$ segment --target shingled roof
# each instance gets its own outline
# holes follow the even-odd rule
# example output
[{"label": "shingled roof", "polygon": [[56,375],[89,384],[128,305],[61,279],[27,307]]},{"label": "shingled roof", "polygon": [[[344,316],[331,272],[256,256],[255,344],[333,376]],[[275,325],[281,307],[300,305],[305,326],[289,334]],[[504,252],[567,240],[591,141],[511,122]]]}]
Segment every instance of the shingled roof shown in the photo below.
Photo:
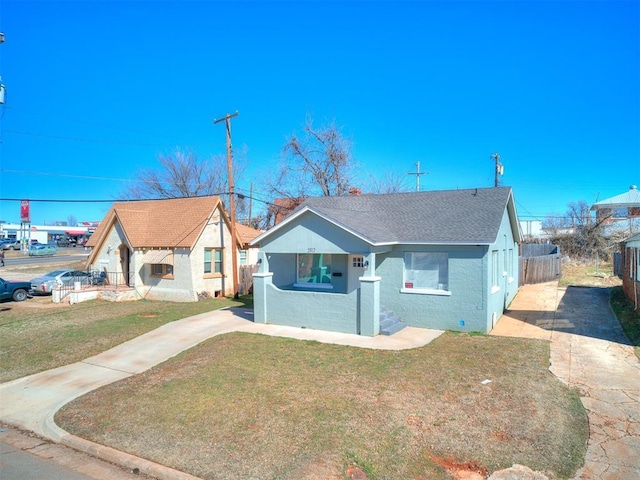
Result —
[{"label": "shingled roof", "polygon": [[255,238],[261,234],[262,232],[251,227],[249,227],[239,223],[236,223],[236,229],[237,235],[242,242],[243,246],[248,244]]},{"label": "shingled roof", "polygon": [[87,245],[94,248],[101,240],[102,236],[106,234],[116,220],[120,223],[132,248],[173,248],[180,247],[191,248],[195,244],[207,221],[219,205],[222,211],[221,202],[218,196],[199,197],[121,202],[114,203],[90,239]]},{"label": "shingled roof", "polygon": [[499,231],[504,212],[507,207],[513,210],[512,222],[514,230],[518,228],[511,187],[470,189],[372,195],[309,198],[288,218],[275,228],[288,223],[305,211],[311,211],[373,244],[397,243],[420,244],[489,244],[495,242]]}]

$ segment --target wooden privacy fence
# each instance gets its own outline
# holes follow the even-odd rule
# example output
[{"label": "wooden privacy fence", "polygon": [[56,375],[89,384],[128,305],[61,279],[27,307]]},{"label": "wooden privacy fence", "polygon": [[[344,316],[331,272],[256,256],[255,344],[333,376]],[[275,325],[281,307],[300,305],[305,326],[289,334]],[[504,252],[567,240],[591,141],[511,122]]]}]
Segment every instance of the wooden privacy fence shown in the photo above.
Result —
[{"label": "wooden privacy fence", "polygon": [[244,295],[252,293],[253,283],[253,273],[258,272],[258,265],[241,265],[239,269],[239,279],[238,284],[239,294]]},{"label": "wooden privacy fence", "polygon": [[561,260],[559,247],[555,245],[545,244],[522,244],[522,254],[519,258],[519,285],[542,283],[557,280],[561,277]]}]

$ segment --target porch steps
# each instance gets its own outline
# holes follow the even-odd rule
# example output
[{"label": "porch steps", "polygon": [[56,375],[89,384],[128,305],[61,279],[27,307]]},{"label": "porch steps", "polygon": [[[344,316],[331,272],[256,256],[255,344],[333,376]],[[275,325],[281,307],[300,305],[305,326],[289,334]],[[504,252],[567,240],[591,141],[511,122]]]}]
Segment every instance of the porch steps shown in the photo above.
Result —
[{"label": "porch steps", "polygon": [[399,317],[395,315],[392,311],[388,310],[384,307],[380,307],[380,312],[379,322],[380,330],[380,334],[389,336],[394,334],[408,326],[407,324],[401,321]]}]

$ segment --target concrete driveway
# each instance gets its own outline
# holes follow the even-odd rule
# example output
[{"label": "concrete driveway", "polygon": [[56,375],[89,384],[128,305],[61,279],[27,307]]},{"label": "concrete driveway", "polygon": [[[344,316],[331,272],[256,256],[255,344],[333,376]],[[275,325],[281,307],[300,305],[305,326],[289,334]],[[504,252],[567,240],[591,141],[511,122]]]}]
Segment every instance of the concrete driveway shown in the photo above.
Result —
[{"label": "concrete driveway", "polygon": [[609,292],[607,288],[589,287],[576,287],[558,288],[557,282],[523,286],[509,309],[492,331],[492,335],[545,339],[551,342],[550,371],[566,384],[580,392],[582,402],[588,413],[590,432],[585,463],[574,478],[582,480],[623,480],[640,479],[640,363],[609,305]]}]

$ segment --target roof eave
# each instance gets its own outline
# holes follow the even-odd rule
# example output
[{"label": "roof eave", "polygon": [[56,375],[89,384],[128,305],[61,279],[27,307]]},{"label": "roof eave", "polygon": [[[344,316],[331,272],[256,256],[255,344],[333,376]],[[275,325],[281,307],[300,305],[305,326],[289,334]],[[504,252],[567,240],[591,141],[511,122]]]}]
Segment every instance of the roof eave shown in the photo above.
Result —
[{"label": "roof eave", "polygon": [[299,217],[308,212],[313,214],[336,226],[341,229],[354,236],[371,245],[385,245],[387,242],[378,243],[351,229],[338,222],[329,216],[325,215],[313,208],[308,206],[304,206],[286,218],[271,229],[268,230],[252,240],[248,245],[258,245],[261,241],[295,220]]}]

